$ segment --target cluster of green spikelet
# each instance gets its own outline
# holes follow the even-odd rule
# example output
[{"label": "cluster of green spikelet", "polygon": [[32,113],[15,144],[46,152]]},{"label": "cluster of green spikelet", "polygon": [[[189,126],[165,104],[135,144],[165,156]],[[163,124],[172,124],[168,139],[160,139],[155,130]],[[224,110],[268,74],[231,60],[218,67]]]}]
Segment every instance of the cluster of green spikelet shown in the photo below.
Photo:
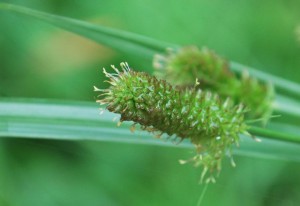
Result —
[{"label": "cluster of green spikelet", "polygon": [[[195,48],[182,49],[177,53],[173,53],[168,56],[162,56],[156,57],[155,63],[157,68],[162,69],[156,74],[158,78],[143,72],[137,72],[132,70],[127,63],[121,63],[122,70],[120,71],[112,65],[115,73],[108,73],[104,68],[104,73],[109,80],[110,86],[108,89],[99,89],[95,87],[95,91],[101,92],[98,102],[106,105],[108,110],[122,115],[120,121],[132,121],[137,124],[141,125],[141,129],[151,132],[159,136],[164,133],[171,137],[183,139],[189,139],[196,147],[197,154],[189,160],[180,162],[192,162],[197,166],[199,165],[203,167],[202,178],[208,173],[210,174],[206,181],[214,181],[214,173],[221,171],[221,164],[223,157],[227,155],[231,157],[232,146],[239,144],[239,134],[243,133],[247,135],[247,126],[244,120],[244,116],[248,111],[242,103],[248,99],[239,97],[236,90],[246,87],[240,85],[247,85],[252,88],[254,94],[258,93],[265,88],[261,86],[250,78],[239,81],[235,77],[228,69],[227,62],[212,52],[206,49],[201,51]],[[266,115],[265,108],[256,108],[254,116],[262,115]],[[231,83],[234,90],[231,94],[225,90],[229,88]],[[199,78],[200,84],[195,83],[195,78]],[[253,103],[247,105],[251,109]]]},{"label": "cluster of green spikelet", "polygon": [[233,143],[237,144],[239,139],[238,134],[246,131],[246,126],[243,122],[243,117],[245,110],[241,104],[234,106],[230,100],[221,101],[217,95],[213,95],[209,92],[205,92],[195,89],[176,89],[164,80],[160,80],[143,72],[136,72],[130,69],[127,64],[123,63],[121,65],[123,69],[120,73],[115,67],[116,74],[104,72],[109,79],[111,86],[107,89],[94,89],[102,92],[102,98],[97,101],[103,104],[107,104],[107,109],[112,112],[121,114],[121,121],[133,121],[140,124],[142,128],[148,131],[162,133],[184,139],[188,138],[197,148],[199,153],[195,159],[195,164],[200,164],[204,166],[205,170],[213,171],[221,169],[221,160]]}]

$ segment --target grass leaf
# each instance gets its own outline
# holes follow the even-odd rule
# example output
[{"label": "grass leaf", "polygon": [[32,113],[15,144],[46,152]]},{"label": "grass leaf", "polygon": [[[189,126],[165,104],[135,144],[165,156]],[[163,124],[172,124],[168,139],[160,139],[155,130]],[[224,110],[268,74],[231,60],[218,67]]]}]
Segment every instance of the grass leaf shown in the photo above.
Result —
[{"label": "grass leaf", "polygon": [[[2,9],[38,19],[52,24],[59,27],[95,41],[96,42],[126,53],[131,53],[151,60],[154,54],[164,52],[168,47],[175,48],[181,47],[179,45],[163,42],[140,35],[106,27],[82,21],[60,16],[38,11],[20,6],[12,5],[13,4],[0,3],[0,9]],[[300,98],[300,85],[296,83],[263,72],[235,62],[230,62],[230,67],[234,72],[240,73],[247,68],[250,74],[264,81],[271,82],[278,88],[290,94],[296,95]]]},{"label": "grass leaf", "polygon": [[99,25],[66,17],[50,14],[19,6],[14,5],[10,4],[0,3],[0,8],[4,9],[20,14],[47,22],[61,28],[89,39],[93,40],[98,43],[103,44],[117,50],[127,53],[131,53],[136,55],[145,56],[152,59],[153,55],[158,52],[164,52],[166,47],[173,47],[173,45],[155,40],[141,35],[135,34],[128,32],[106,27]]},{"label": "grass leaf", "polygon": [[291,99],[285,96],[279,95],[277,93],[276,97],[276,101],[274,103],[273,108],[279,112],[285,114],[292,115],[290,116],[300,117],[300,103],[297,101]]},{"label": "grass leaf", "polygon": [[[37,138],[42,139],[65,140],[86,140],[105,141],[122,143],[145,144],[149,145],[168,146],[180,148],[192,148],[193,146],[189,141],[185,141],[179,144],[175,144],[170,141],[161,140],[153,137],[153,135],[143,131],[130,132],[129,128],[132,123],[124,123],[119,127],[117,127],[117,122],[112,120],[120,116],[106,111],[100,116],[99,113],[98,104],[86,102],[72,102],[29,99],[5,99],[0,99],[0,137]],[[241,146],[233,151],[235,154],[256,157],[300,161],[300,145],[297,144],[262,138],[262,142],[256,142],[248,136],[242,136]]]}]

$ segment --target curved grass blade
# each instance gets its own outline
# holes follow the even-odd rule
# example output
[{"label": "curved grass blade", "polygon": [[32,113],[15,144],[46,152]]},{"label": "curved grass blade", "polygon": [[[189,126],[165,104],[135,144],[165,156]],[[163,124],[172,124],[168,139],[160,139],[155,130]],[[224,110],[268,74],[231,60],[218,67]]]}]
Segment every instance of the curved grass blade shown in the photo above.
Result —
[{"label": "curved grass blade", "polygon": [[103,44],[117,50],[127,53],[132,53],[136,55],[140,55],[144,57],[152,58],[155,53],[165,51],[165,47],[173,47],[173,45],[171,44],[161,42],[144,36],[128,32],[106,27],[99,25],[66,17],[50,14],[43,12],[38,11],[24,7],[10,4],[0,3],[0,9],[3,9],[23,15],[44,21],[66,30],[82,36],[89,39],[93,40],[98,43]]},{"label": "curved grass blade", "polygon": [[[170,141],[160,140],[153,138],[153,135],[143,131],[138,131],[131,133],[129,129],[131,123],[124,123],[117,129],[117,123],[112,120],[119,116],[105,111],[101,116],[97,113],[98,107],[97,103],[79,102],[68,102],[44,100],[22,99],[0,99],[0,137],[11,138],[9,137],[28,138],[50,139],[61,140],[84,140],[105,141],[121,143],[142,144],[164,146],[168,146],[180,148],[192,148],[193,146],[187,140],[179,144],[174,144]],[[241,147],[234,150],[234,154],[242,155],[276,159],[300,161],[300,144],[291,143],[263,138],[260,143],[254,141],[249,137],[242,136]]]},{"label": "curved grass blade", "polygon": [[[175,48],[181,47],[178,45],[160,41],[140,35],[106,27],[78,20],[60,16],[38,11],[24,7],[5,3],[0,3],[0,9],[7,10],[19,14],[31,17],[47,22],[64,29],[90,39],[98,43],[103,44],[117,50],[127,53],[131,53],[152,60],[154,54],[164,52],[168,47]],[[250,74],[261,80],[269,82],[270,80],[278,88],[289,93],[300,97],[300,85],[298,84],[281,78],[240,64],[235,62],[230,62],[230,67],[233,71],[240,73],[247,68]]]}]

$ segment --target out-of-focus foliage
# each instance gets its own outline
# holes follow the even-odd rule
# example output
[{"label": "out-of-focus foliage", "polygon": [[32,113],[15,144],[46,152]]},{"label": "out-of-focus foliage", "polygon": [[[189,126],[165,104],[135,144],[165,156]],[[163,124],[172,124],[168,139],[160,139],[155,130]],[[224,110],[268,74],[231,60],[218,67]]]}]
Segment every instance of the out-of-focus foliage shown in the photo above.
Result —
[{"label": "out-of-focus foliage", "polygon": [[[191,157],[190,150],[147,146],[97,142],[73,142],[12,139],[0,139],[0,205],[137,205],[195,205],[202,189],[202,185],[198,185],[200,170],[196,170],[189,165],[183,166],[178,164],[178,158]],[[8,2],[48,12],[85,20],[130,31],[166,41],[187,45],[192,44],[209,47],[229,59],[299,82],[300,76],[298,70],[300,66],[300,45],[295,34],[296,29],[300,22],[299,1],[260,1],[256,0],[231,2],[202,0],[180,1],[137,0],[119,1],[100,1],[90,0],[58,1],[17,0]],[[92,90],[93,85],[100,85],[104,78],[100,71],[101,68],[127,60],[135,69],[151,71],[151,63],[137,58],[133,55],[121,54],[77,36],[35,20],[14,15],[0,11],[0,31],[0,97],[31,97],[95,101],[95,95]],[[300,193],[299,163],[247,158],[235,158],[238,168],[225,167],[217,183],[209,186],[202,205],[298,205]]]}]

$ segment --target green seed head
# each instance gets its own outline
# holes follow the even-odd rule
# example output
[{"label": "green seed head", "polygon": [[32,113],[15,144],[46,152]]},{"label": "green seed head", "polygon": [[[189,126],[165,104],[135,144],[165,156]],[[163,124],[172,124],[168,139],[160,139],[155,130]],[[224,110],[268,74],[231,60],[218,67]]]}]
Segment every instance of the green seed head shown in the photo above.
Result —
[{"label": "green seed head", "polygon": [[212,51],[206,48],[202,48],[200,51],[197,47],[191,46],[189,47],[184,47],[178,50],[168,50],[166,55],[155,55],[154,60],[154,66],[156,69],[155,76],[166,80],[177,85],[186,86],[190,86],[194,84],[195,78],[199,78],[201,86],[208,88],[216,86],[217,82],[221,81],[225,81],[234,75],[229,71],[228,67],[228,63],[225,59],[221,58],[216,54]]},{"label": "green seed head", "polygon": [[233,143],[238,144],[239,138],[238,134],[246,131],[246,126],[243,122],[244,110],[242,105],[233,106],[233,103],[228,99],[225,101],[220,100],[219,97],[208,92],[192,89],[191,90],[175,88],[164,80],[160,80],[143,72],[136,72],[130,69],[127,64],[121,62],[122,72],[113,67],[116,72],[115,74],[108,73],[104,70],[105,75],[108,77],[111,85],[108,89],[101,90],[96,88],[95,90],[102,92],[102,97],[98,102],[102,104],[106,104],[109,111],[121,114],[121,121],[133,121],[141,125],[141,128],[153,132],[165,133],[169,136],[178,137],[182,139],[189,139],[195,145],[198,150],[197,158],[193,159],[196,165],[203,165],[205,169],[212,172],[220,169],[221,161],[224,155],[230,151]]},{"label": "green seed head", "polygon": [[222,99],[230,97],[236,105],[237,104],[242,103],[248,107],[250,111],[246,114],[247,118],[260,118],[269,119],[272,112],[271,106],[274,98],[274,93],[272,85],[268,84],[264,84],[249,76],[246,71],[241,77],[238,77],[229,70],[229,65],[228,61],[214,53],[214,52],[206,48],[199,49],[196,47],[187,47],[174,51],[170,51],[165,55],[156,55],[154,59],[154,66],[156,69],[156,75],[161,78],[166,80],[171,83],[184,87],[190,87],[194,85],[195,77],[200,81],[200,88],[206,91],[210,91],[218,93]]}]

